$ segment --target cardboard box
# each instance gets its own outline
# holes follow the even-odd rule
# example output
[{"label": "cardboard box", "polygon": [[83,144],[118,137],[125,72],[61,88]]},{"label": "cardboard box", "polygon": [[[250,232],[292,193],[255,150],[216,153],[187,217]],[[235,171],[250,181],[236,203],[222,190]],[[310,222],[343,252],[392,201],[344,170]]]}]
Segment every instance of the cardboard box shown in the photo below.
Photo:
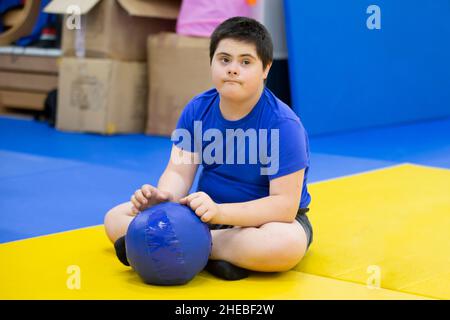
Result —
[{"label": "cardboard box", "polygon": [[131,62],[125,62],[107,59],[93,59],[63,58],[60,67],[58,95],[58,106],[56,127],[61,130],[89,132],[108,134],[123,133],[134,133],[143,132],[145,127],[147,92],[147,68],[145,63]]},{"label": "cardboard box", "polygon": [[163,33],[156,35],[150,36],[148,40],[149,95],[146,134],[170,136],[184,107],[193,97],[213,87],[210,73],[209,56],[209,38],[203,38],[183,36],[172,33]]},{"label": "cardboard box", "polygon": [[[63,24],[62,49],[64,56],[108,58],[129,61],[146,61],[146,43],[148,35],[163,31],[174,31],[181,0],[54,0],[45,8],[45,12],[61,14],[66,14]],[[81,17],[74,14],[77,10]]]}]

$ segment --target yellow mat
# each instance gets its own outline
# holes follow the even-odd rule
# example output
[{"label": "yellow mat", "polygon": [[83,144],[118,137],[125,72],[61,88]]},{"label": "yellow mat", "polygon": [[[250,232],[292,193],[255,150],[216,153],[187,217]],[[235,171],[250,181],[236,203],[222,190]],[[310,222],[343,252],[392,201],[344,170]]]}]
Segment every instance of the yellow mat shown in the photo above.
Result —
[{"label": "yellow mat", "polygon": [[[256,273],[247,279],[235,282],[222,281],[203,271],[186,286],[172,287],[158,287],[143,284],[134,272],[118,262],[101,226],[93,227],[3,244],[0,245],[0,299],[391,299],[450,298],[450,171],[408,164],[309,185],[313,199],[310,216],[314,229],[314,241],[306,257],[294,270],[284,273],[261,274]],[[366,285],[380,285],[382,289],[372,289]]]},{"label": "yellow mat", "polygon": [[385,169],[313,184],[308,187],[313,199],[309,216],[314,229],[314,241],[307,256],[295,269],[303,272],[361,284],[372,283],[373,277],[379,274],[381,287],[398,291],[436,298],[450,299],[450,170],[406,164]]},{"label": "yellow mat", "polygon": [[169,287],[152,286],[144,284],[132,270],[120,264],[115,257],[111,243],[106,239],[102,226],[98,226],[9,243],[0,245],[0,299],[215,299],[367,299],[421,299],[422,297],[381,289],[371,289],[367,286],[294,271],[284,273],[254,274],[245,280],[230,282],[217,279],[205,272],[201,273],[185,286]]}]

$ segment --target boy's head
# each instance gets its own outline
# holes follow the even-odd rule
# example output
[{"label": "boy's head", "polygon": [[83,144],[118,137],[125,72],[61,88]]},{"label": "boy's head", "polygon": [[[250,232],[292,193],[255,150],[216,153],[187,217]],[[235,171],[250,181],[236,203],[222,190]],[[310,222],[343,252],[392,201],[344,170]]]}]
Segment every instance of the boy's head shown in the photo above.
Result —
[{"label": "boy's head", "polygon": [[221,95],[232,100],[246,100],[257,92],[264,83],[270,69],[273,58],[273,44],[270,34],[264,26],[254,19],[243,17],[234,17],[225,21],[216,28],[211,36],[210,47],[210,59],[213,83]]}]

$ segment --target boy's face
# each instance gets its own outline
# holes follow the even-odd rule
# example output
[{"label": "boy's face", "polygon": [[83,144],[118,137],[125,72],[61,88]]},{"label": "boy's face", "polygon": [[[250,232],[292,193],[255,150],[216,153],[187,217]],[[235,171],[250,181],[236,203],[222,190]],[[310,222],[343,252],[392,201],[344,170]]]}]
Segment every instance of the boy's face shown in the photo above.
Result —
[{"label": "boy's face", "polygon": [[231,39],[224,39],[219,42],[211,63],[212,80],[221,97],[236,101],[243,101],[248,99],[258,93],[260,88],[264,85],[264,81],[267,77],[271,65],[270,64],[263,70],[262,62],[257,55],[255,45],[248,43]]}]

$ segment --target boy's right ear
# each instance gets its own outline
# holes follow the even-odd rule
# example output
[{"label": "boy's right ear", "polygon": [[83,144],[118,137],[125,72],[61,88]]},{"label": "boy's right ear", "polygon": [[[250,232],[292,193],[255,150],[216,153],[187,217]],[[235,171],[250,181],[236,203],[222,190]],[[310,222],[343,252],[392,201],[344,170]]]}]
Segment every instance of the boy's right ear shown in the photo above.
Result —
[{"label": "boy's right ear", "polygon": [[270,62],[266,67],[264,71],[264,80],[266,81],[270,70],[273,62]]}]

